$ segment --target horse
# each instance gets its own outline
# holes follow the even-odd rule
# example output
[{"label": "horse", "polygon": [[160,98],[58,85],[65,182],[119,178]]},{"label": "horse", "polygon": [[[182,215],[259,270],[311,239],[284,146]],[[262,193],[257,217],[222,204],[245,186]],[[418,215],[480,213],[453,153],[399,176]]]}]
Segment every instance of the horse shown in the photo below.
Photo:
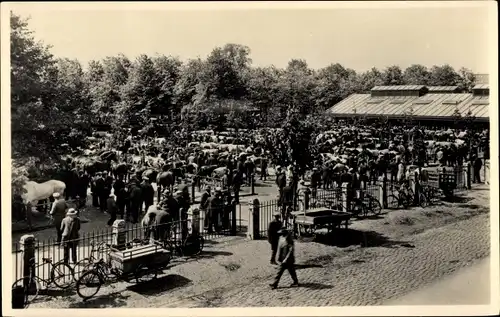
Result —
[{"label": "horse", "polygon": [[158,200],[160,200],[162,189],[164,189],[169,188],[172,192],[175,181],[175,177],[174,173],[170,170],[169,170],[158,173],[156,180],[158,196]]},{"label": "horse", "polygon": [[64,182],[57,180],[50,180],[43,183],[39,183],[32,181],[27,181],[24,185],[25,193],[21,195],[22,199],[25,204],[30,204],[33,206],[37,204],[41,200],[45,200],[50,198],[53,194],[57,192],[62,196],[66,189],[66,185]]}]

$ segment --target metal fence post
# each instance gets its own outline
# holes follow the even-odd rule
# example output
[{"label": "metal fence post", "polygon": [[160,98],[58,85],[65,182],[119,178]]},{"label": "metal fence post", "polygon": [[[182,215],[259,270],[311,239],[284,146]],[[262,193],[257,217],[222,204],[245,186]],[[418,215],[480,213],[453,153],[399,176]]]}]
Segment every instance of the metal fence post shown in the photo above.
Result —
[{"label": "metal fence post", "polygon": [[251,175],[251,195],[255,195],[255,175],[253,172]]},{"label": "metal fence post", "polygon": [[414,195],[414,202],[417,206],[420,202],[419,203],[420,186],[420,182],[419,178],[420,174],[416,171],[415,170],[414,175],[413,189]]},{"label": "metal fence post", "polygon": [[236,236],[237,232],[237,228],[236,209],[236,200],[232,199],[231,204],[231,234],[232,236]]}]

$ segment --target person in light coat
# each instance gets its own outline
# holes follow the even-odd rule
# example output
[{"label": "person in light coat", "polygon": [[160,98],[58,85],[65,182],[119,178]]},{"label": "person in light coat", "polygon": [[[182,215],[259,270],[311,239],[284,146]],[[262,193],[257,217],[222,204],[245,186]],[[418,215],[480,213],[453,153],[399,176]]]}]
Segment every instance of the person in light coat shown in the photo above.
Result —
[{"label": "person in light coat", "polygon": [[69,264],[69,256],[70,250],[73,263],[76,264],[77,260],[77,249],[79,237],[79,233],[81,226],[81,222],[77,212],[74,208],[70,208],[67,213],[65,218],[61,221],[61,233],[62,231],[61,240],[62,245],[64,248],[64,263]]},{"label": "person in light coat", "polygon": [[278,259],[279,267],[273,283],[270,285],[272,289],[276,289],[283,274],[287,269],[294,283],[290,286],[299,286],[299,284],[295,268],[295,247],[292,234],[285,227],[279,231],[281,235],[278,244]]}]

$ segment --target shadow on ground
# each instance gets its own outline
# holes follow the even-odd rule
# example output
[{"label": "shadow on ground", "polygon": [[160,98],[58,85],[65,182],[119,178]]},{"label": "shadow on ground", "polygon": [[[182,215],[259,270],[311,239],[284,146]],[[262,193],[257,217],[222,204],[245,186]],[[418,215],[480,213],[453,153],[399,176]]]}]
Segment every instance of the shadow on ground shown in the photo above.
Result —
[{"label": "shadow on ground", "polygon": [[149,281],[127,287],[128,290],[138,293],[144,296],[150,296],[157,295],[164,292],[177,288],[185,286],[191,283],[191,280],[180,275],[172,274],[173,275],[168,275]]},{"label": "shadow on ground", "polygon": [[71,288],[67,289],[44,289],[39,291],[39,295],[44,296],[54,297],[69,296],[75,295],[76,293],[75,289]]},{"label": "shadow on ground", "polygon": [[175,266],[180,265],[187,263],[204,259],[211,259],[218,256],[230,256],[234,254],[231,252],[224,251],[220,251],[204,250],[198,255],[190,257],[182,257],[174,258],[166,269],[167,270]]},{"label": "shadow on ground", "polygon": [[364,231],[352,229],[342,229],[340,230],[335,230],[330,233],[316,236],[313,242],[321,243],[326,245],[340,247],[342,248],[356,245],[360,245],[362,247],[383,247],[406,246],[408,243],[401,241],[394,241],[381,234],[374,231]]},{"label": "shadow on ground", "polygon": [[118,292],[115,293],[107,294],[105,295],[97,296],[86,301],[81,300],[73,303],[69,304],[69,308],[97,308],[114,307],[112,308],[118,307],[122,307],[127,305],[127,299],[130,297]]},{"label": "shadow on ground", "polygon": [[303,269],[314,268],[322,268],[323,266],[324,265],[316,264],[311,264],[307,263],[309,264],[296,264],[295,267],[297,270]]},{"label": "shadow on ground", "polygon": [[[333,286],[319,283],[300,283],[299,286],[301,288],[306,288],[319,290],[322,289],[329,289],[333,288]],[[289,287],[279,287],[282,288],[292,288],[292,286],[287,286]]]}]

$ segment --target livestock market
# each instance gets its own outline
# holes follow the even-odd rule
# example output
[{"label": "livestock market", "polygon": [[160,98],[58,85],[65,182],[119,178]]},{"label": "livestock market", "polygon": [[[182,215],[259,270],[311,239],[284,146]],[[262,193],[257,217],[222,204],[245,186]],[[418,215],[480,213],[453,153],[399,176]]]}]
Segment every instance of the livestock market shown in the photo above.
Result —
[{"label": "livestock market", "polygon": [[[403,71],[397,66],[389,67],[375,80],[364,80],[375,71],[359,74],[336,63],[321,70],[310,70],[304,60],[291,60],[286,69],[277,71],[250,66],[248,47],[229,43],[213,51],[207,58],[183,63],[170,56],[140,56],[133,62],[123,55],[90,62],[85,71],[77,60],[61,59],[54,62],[48,56],[45,66],[30,65],[57,72],[57,79],[35,83],[44,90],[57,92],[30,102],[22,90],[24,78],[13,68],[12,101],[12,308],[205,307],[370,305],[384,303],[475,261],[488,257],[490,162],[490,86],[470,71],[456,72],[449,64],[428,69],[416,64]],[[31,38],[21,18],[11,12],[11,27],[18,30],[14,37]],[[392,76],[411,73],[413,68],[426,70],[420,82]],[[37,113],[35,102],[61,104],[53,113]],[[380,280],[377,289],[363,290],[363,281]],[[327,86],[323,76],[331,76],[345,87]],[[359,295],[348,296],[351,284],[361,289]],[[29,53],[29,48],[19,47],[19,60]],[[294,87],[291,82],[316,89]]]}]

